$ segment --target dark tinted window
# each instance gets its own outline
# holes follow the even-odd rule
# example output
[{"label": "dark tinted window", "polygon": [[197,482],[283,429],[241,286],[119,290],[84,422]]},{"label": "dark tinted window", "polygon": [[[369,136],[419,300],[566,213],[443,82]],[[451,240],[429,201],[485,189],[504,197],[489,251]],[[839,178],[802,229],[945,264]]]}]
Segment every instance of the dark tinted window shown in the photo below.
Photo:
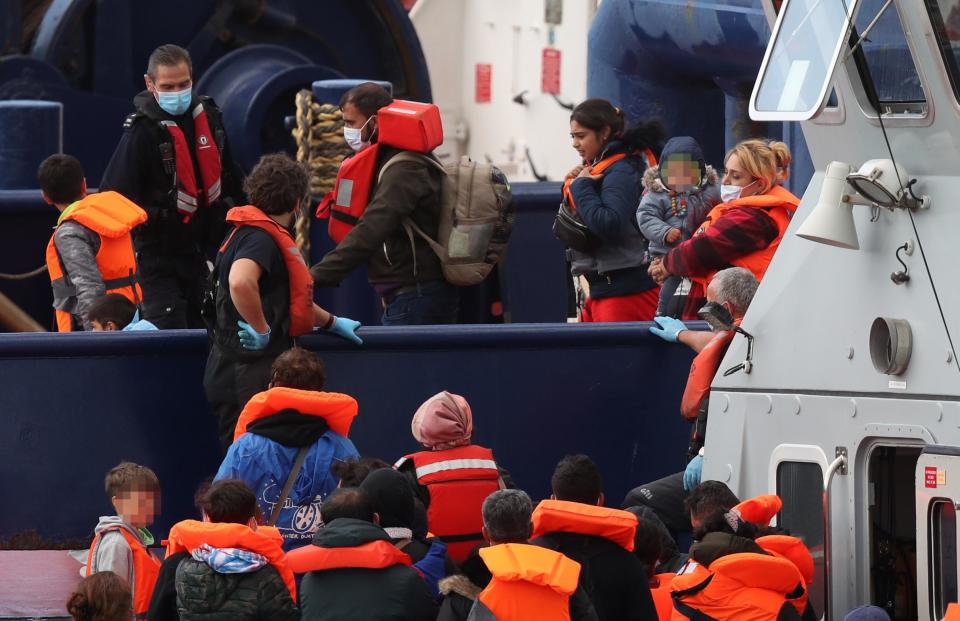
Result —
[{"label": "dark tinted window", "polygon": [[960,62],[960,9],[960,0],[926,0],[928,11],[935,34],[955,93],[960,97]]},{"label": "dark tinted window", "polygon": [[809,600],[813,606],[818,618],[824,609],[824,591],[825,571],[823,551],[824,541],[823,498],[823,474],[819,465],[811,463],[793,462],[783,462],[778,466],[777,477],[777,492],[783,502],[783,507],[778,519],[778,525],[803,540],[814,559],[814,580],[811,586]]},{"label": "dark tinted window", "polygon": [[855,44],[874,19],[879,18],[855,54],[856,63],[869,98],[875,107],[879,104],[882,112],[884,103],[924,102],[925,99],[918,74],[909,49],[895,3],[889,6],[880,14],[887,0],[861,0],[855,23],[855,29],[851,38],[851,44]]},{"label": "dark tinted window", "polygon": [[929,573],[931,582],[932,602],[934,609],[934,617],[938,619],[942,618],[949,603],[958,601],[957,548],[957,531],[956,510],[952,501],[938,500],[931,504],[929,541],[930,549],[930,562]]}]

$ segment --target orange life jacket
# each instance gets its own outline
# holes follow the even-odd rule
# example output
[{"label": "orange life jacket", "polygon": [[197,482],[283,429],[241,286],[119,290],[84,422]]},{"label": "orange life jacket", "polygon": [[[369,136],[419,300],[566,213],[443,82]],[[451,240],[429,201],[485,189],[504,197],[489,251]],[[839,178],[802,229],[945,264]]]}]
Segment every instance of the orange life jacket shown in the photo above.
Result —
[{"label": "orange life jacket", "polygon": [[358,223],[368,204],[376,184],[375,173],[377,166],[380,145],[391,146],[402,150],[423,153],[429,153],[443,142],[443,135],[439,109],[435,104],[398,100],[377,111],[378,142],[367,147],[344,160],[339,168],[333,191],[329,193],[320,201],[316,214],[317,219],[329,218],[328,233],[333,241],[339,244]]},{"label": "orange life jacket", "polygon": [[239,227],[248,226],[261,229],[270,235],[279,248],[287,269],[289,284],[289,292],[290,336],[298,336],[312,332],[315,324],[313,293],[313,280],[294,239],[287,230],[255,206],[249,205],[230,209],[226,217],[226,221],[235,225],[233,230],[218,251],[223,254]]},{"label": "orange life jacket", "polygon": [[173,152],[176,170],[177,200],[177,208],[185,223],[191,219],[199,207],[208,207],[220,198],[221,192],[221,160],[219,148],[214,139],[203,104],[198,104],[192,111],[196,144],[195,149],[200,177],[199,185],[196,176],[192,154],[182,129],[173,121],[169,120],[160,121],[161,126],[167,130],[173,143]]},{"label": "orange life jacket", "polygon": [[678,574],[670,584],[674,606],[672,621],[688,621],[705,617],[719,621],[776,621],[780,610],[802,583],[802,578],[796,566],[786,559],[755,553],[738,553],[721,557],[712,562],[709,568],[698,565],[688,573]]},{"label": "orange life jacket", "polygon": [[580,572],[580,564],[553,550],[526,544],[503,544],[480,549],[479,554],[492,575],[490,582],[477,598],[492,612],[498,621],[527,621],[531,619],[569,620],[569,597],[577,589]]},{"label": "orange life jacket", "polygon": [[[628,153],[616,153],[597,162],[590,167],[590,171],[592,175],[597,175],[601,174],[612,165],[628,156]],[[572,193],[570,191],[570,187],[576,177],[564,180],[562,191],[563,199],[569,206],[572,211],[576,212],[576,207]],[[651,149],[643,149],[642,154],[646,162],[647,167],[652,167],[657,165],[657,160]]]},{"label": "orange life jacket", "polygon": [[345,568],[382,569],[400,564],[412,566],[412,559],[389,541],[378,540],[354,547],[326,548],[311,544],[293,550],[287,554],[288,565],[294,573],[301,574],[309,572]]},{"label": "orange life jacket", "polygon": [[[701,235],[715,222],[731,209],[744,207],[761,210],[773,219],[778,229],[778,235],[767,247],[737,258],[732,261],[733,266],[743,267],[751,271],[759,282],[763,277],[784,235],[794,213],[799,205],[800,200],[794,195],[777,184],[765,194],[750,196],[719,204],[711,210],[695,235]],[[706,275],[690,277],[694,281],[702,285],[705,290],[715,272]]]},{"label": "orange life jacket", "polygon": [[768,526],[773,519],[782,507],[782,500],[776,494],[769,494],[767,495],[760,495],[744,501],[733,507],[744,521],[764,527]]},{"label": "orange life jacket", "polygon": [[650,591],[657,613],[658,621],[670,621],[673,613],[673,602],[671,594],[671,584],[676,574],[670,573],[663,573],[654,575],[654,580],[656,584],[652,581],[650,585]]},{"label": "orange life jacket", "polygon": [[[106,293],[120,293],[137,306],[143,296],[138,281],[138,273],[130,230],[148,220],[146,212],[121,194],[111,191],[89,195],[73,205],[71,210],[59,222],[74,221],[100,235],[100,246],[95,259],[106,289]],[[55,308],[58,331],[67,332],[72,331],[71,309],[75,305],[77,292],[68,274],[65,274],[55,243],[56,230],[48,242],[46,253],[46,262],[55,300],[62,300]]]},{"label": "orange life jacket", "polygon": [[960,604],[956,603],[950,603],[947,608],[945,612],[945,616],[943,617],[943,621],[960,621]]},{"label": "orange life jacket", "polygon": [[97,546],[104,533],[116,531],[120,533],[127,542],[132,552],[134,581],[133,590],[133,608],[136,619],[146,619],[152,595],[159,573],[161,563],[149,551],[137,537],[126,529],[119,526],[115,528],[109,528],[97,533],[88,552],[85,575],[92,575],[92,569],[94,553]]},{"label": "orange life jacket", "polygon": [[699,352],[691,363],[690,370],[681,403],[681,414],[687,421],[693,421],[697,419],[701,402],[709,393],[712,382],[718,370],[723,357],[735,334],[733,330],[715,332],[714,336],[703,349]]},{"label": "orange life jacket", "polygon": [[244,407],[235,426],[234,442],[245,433],[250,425],[257,420],[271,416],[283,410],[292,409],[304,415],[322,417],[331,430],[347,438],[353,419],[358,415],[358,403],[353,397],[340,393],[304,390],[285,387],[274,387],[253,396]]},{"label": "orange life jacket", "polygon": [[565,532],[596,536],[609,540],[628,551],[634,551],[636,529],[638,522],[635,515],[626,511],[574,502],[548,499],[540,502],[532,514],[533,533],[532,539],[553,532]]},{"label": "orange life jacket", "polygon": [[282,536],[276,528],[267,526],[258,526],[255,531],[245,524],[203,522],[195,520],[184,520],[174,525],[169,532],[167,551],[167,558],[177,553],[186,551],[192,553],[197,548],[204,544],[217,548],[238,548],[262,555],[277,571],[287,588],[293,601],[297,601],[294,575],[288,565],[282,548],[283,542]]},{"label": "orange life jacket", "polygon": [[801,617],[808,606],[809,587],[814,581],[814,562],[811,553],[802,541],[796,537],[785,535],[769,535],[757,538],[755,542],[772,555],[788,560],[797,568],[803,580],[803,589],[796,589],[791,600]]},{"label": "orange life jacket", "polygon": [[481,530],[483,525],[481,507],[487,496],[500,489],[499,471],[491,450],[477,445],[468,445],[451,449],[418,452],[401,458],[394,467],[398,467],[408,459],[413,461],[418,484],[426,487],[430,498],[427,514],[428,526],[431,533],[446,543],[449,557],[458,562],[465,560],[469,554],[483,539]]}]

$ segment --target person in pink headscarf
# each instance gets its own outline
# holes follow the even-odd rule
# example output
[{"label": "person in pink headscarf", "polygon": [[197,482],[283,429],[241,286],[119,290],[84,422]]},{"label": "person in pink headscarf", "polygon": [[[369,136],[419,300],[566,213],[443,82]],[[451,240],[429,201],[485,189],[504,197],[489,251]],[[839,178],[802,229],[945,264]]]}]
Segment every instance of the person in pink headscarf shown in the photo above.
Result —
[{"label": "person in pink headscarf", "polygon": [[483,542],[481,505],[489,494],[505,487],[491,450],[471,443],[473,431],[473,420],[470,406],[462,396],[443,391],[426,400],[415,412],[411,425],[413,437],[426,449],[403,457],[395,464],[395,468],[406,474],[414,484],[418,496],[427,510],[428,529],[447,544],[449,556],[457,562],[463,561],[473,549]]}]

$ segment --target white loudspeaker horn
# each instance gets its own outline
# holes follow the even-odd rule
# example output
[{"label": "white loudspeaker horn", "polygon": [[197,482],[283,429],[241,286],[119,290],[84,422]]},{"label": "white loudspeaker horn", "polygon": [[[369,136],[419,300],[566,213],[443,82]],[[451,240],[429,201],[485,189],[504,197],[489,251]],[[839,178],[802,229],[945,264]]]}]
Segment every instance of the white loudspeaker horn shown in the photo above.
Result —
[{"label": "white loudspeaker horn", "polygon": [[797,231],[797,236],[816,242],[840,248],[859,250],[859,243],[852,213],[853,203],[843,200],[847,183],[846,178],[852,168],[846,163],[834,161],[828,165],[818,202]]}]

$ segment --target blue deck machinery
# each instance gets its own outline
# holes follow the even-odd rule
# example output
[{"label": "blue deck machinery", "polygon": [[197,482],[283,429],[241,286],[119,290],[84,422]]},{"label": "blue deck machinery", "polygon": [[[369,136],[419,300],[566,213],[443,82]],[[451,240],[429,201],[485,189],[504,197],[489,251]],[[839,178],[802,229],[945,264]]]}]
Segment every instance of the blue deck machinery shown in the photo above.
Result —
[{"label": "blue deck machinery", "polygon": [[[0,1],[0,134],[0,272],[24,272],[40,264],[54,214],[40,202],[33,175],[39,160],[60,149],[79,156],[95,186],[119,136],[132,96],[141,89],[145,57],[158,44],[172,41],[191,49],[200,89],[218,100],[240,162],[248,169],[261,153],[294,147],[282,120],[293,111],[293,93],[317,80],[340,77],[388,80],[399,97],[430,100],[430,86],[423,55],[410,21],[397,0],[249,0],[138,2],[123,0]],[[563,254],[549,231],[559,192],[558,184],[514,184],[519,212],[503,285],[516,322],[551,322],[555,325],[463,326],[445,328],[365,329],[362,351],[319,335],[305,339],[305,346],[322,351],[330,372],[329,388],[357,395],[362,409],[353,436],[362,453],[393,459],[414,447],[407,431],[410,414],[422,399],[444,388],[460,392],[474,404],[478,441],[491,445],[519,483],[537,497],[546,494],[551,466],[565,453],[581,451],[594,455],[603,470],[608,498],[615,504],[630,486],[681,469],[687,428],[676,412],[691,353],[660,341],[636,325],[564,326]],[[155,466],[166,489],[158,532],[192,512],[191,490],[218,462],[213,419],[207,414],[200,381],[207,342],[201,332],[139,335],[0,335],[0,456],[0,498],[27,498],[0,513],[0,540],[33,528],[46,540],[88,536],[93,516],[106,509],[99,477],[109,467],[125,457]],[[747,120],[745,99],[769,35],[762,9],[755,1],[604,0],[590,32],[589,95],[610,98],[634,117],[652,115],[664,118],[670,132],[692,134],[702,141],[712,162],[719,164],[725,147],[748,134],[785,136],[796,151],[792,189],[801,192],[810,173],[798,131],[791,127],[758,127]],[[49,283],[43,278],[0,284],[0,290],[49,326]]]}]

